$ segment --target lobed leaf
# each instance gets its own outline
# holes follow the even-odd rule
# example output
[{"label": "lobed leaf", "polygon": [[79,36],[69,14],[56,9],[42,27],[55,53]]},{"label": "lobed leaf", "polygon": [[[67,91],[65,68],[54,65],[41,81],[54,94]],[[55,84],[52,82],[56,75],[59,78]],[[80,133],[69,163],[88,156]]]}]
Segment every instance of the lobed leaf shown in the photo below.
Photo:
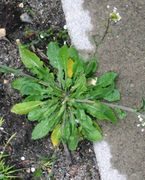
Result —
[{"label": "lobed leaf", "polygon": [[45,103],[41,101],[31,101],[29,102],[25,102],[17,104],[12,107],[11,112],[22,115],[25,114],[29,113],[31,111],[39,106],[41,106]]},{"label": "lobed leaf", "polygon": [[58,123],[62,115],[64,110],[64,106],[63,105],[59,111],[56,110],[50,117],[45,117],[47,118],[41,121],[41,122],[37,124],[32,133],[32,139],[37,140],[35,139],[39,139],[45,136],[51,131],[53,130],[53,129]]},{"label": "lobed leaf", "polygon": [[111,108],[104,104],[99,102],[96,102],[92,104],[85,103],[87,104],[82,103],[80,107],[81,107],[86,110],[89,114],[100,120],[108,120],[112,122],[112,123],[116,123],[117,122],[117,118],[116,118],[115,114]]},{"label": "lobed leaf", "polygon": [[84,110],[78,110],[79,121],[81,126],[82,126],[82,132],[85,137],[86,138],[91,141],[97,141],[102,140],[102,135],[97,126],[94,125],[91,119],[88,115],[86,115]]},{"label": "lobed leaf", "polygon": [[106,94],[103,98],[108,101],[111,102],[117,101],[120,100],[120,92],[116,89],[113,90],[113,91]]},{"label": "lobed leaf", "polygon": [[86,63],[85,69],[85,73],[87,77],[89,77],[93,75],[95,73],[96,73],[98,67],[98,63],[96,59],[91,59],[90,61]]},{"label": "lobed leaf", "polygon": [[98,78],[97,86],[98,85],[102,85],[100,86],[105,87],[111,85],[113,83],[117,76],[117,73],[113,72],[108,72],[104,74]]}]

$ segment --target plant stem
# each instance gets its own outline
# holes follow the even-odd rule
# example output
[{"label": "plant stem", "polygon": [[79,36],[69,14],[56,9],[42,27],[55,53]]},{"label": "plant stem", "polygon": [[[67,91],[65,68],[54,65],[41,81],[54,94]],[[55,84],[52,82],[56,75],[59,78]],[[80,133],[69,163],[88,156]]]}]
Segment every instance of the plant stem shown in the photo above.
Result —
[{"label": "plant stem", "polygon": [[137,114],[137,115],[141,115],[144,119],[145,117],[145,115],[136,111],[136,109],[135,109],[121,105],[114,104],[110,103],[103,103],[113,108],[118,108],[125,111]]},{"label": "plant stem", "polygon": [[[137,115],[141,115],[144,119],[145,117],[145,115],[136,111],[136,109],[128,107],[121,105],[109,103],[103,102],[103,104],[107,105],[112,108],[118,108],[125,111],[137,114]],[[77,99],[76,102],[85,103],[94,104],[95,102],[96,101],[92,101],[88,99],[84,99],[84,100]]]},{"label": "plant stem", "polygon": [[94,35],[94,39],[96,46],[97,49],[100,45],[101,44],[102,44],[105,38],[108,33],[110,25],[110,18],[108,18],[107,23],[106,29],[100,41],[100,42],[97,43],[95,40],[95,36]]},{"label": "plant stem", "polygon": [[66,144],[64,142],[63,145],[64,149],[67,159],[69,166],[72,162],[72,159],[71,154]]}]

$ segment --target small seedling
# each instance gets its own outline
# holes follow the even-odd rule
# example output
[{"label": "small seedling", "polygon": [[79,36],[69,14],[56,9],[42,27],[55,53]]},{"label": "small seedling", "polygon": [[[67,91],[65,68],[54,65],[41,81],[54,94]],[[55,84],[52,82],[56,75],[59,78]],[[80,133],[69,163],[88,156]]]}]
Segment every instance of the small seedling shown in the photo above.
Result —
[{"label": "small seedling", "polygon": [[8,140],[4,146],[3,150],[0,154],[0,180],[8,180],[15,179],[18,177],[14,175],[19,171],[21,170],[15,169],[15,167],[11,165],[7,165],[5,161],[6,161],[7,154],[6,156],[5,152],[6,148],[9,144],[11,140],[15,137],[16,134],[13,134]]},{"label": "small seedling", "polygon": [[5,160],[4,162],[4,158],[1,157],[0,160],[0,180],[6,180],[15,179],[18,177],[14,175],[18,170],[14,169],[14,166],[12,166],[6,165]]}]

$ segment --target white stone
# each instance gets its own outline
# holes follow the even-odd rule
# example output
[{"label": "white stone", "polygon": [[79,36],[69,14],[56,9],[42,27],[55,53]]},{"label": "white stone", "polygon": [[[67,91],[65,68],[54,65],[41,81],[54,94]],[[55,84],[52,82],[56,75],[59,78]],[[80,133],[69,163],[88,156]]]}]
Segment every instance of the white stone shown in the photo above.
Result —
[{"label": "white stone", "polygon": [[25,159],[24,155],[23,157],[22,155],[21,160],[24,161]]},{"label": "white stone", "polygon": [[35,172],[36,168],[35,170],[35,167],[31,167],[31,172]]}]

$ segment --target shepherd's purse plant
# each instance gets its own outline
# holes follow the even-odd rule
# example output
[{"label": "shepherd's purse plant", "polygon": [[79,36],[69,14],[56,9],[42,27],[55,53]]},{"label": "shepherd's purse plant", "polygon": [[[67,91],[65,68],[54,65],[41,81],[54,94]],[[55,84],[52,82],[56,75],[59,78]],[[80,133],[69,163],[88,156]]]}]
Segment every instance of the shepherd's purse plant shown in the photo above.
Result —
[{"label": "shepherd's purse plant", "polygon": [[116,89],[115,82],[118,75],[114,72],[107,72],[97,78],[95,74],[98,66],[96,58],[90,60],[89,62],[85,62],[78,54],[78,53],[74,47],[69,47],[65,45],[60,48],[56,42],[50,42],[47,49],[47,54],[50,67],[46,66],[42,60],[35,54],[29,50],[23,45],[19,43],[19,51],[21,59],[23,63],[29,72],[27,74],[18,69],[11,68],[3,65],[0,66],[0,72],[6,73],[9,72],[14,73],[19,78],[12,82],[12,86],[21,93],[24,99],[22,103],[18,103],[12,107],[11,112],[22,115],[27,114],[30,121],[35,121],[35,127],[32,133],[32,139],[36,140],[44,137],[51,133],[51,139],[54,146],[58,146],[60,142],[62,142],[67,145],[70,150],[76,150],[79,142],[84,139],[92,141],[98,141],[102,140],[102,131],[99,125],[101,121],[108,121],[112,123],[116,123],[117,119],[116,115],[121,118],[126,115],[119,109],[115,109],[111,108],[105,103],[106,101],[111,102],[120,100],[120,92]]}]

